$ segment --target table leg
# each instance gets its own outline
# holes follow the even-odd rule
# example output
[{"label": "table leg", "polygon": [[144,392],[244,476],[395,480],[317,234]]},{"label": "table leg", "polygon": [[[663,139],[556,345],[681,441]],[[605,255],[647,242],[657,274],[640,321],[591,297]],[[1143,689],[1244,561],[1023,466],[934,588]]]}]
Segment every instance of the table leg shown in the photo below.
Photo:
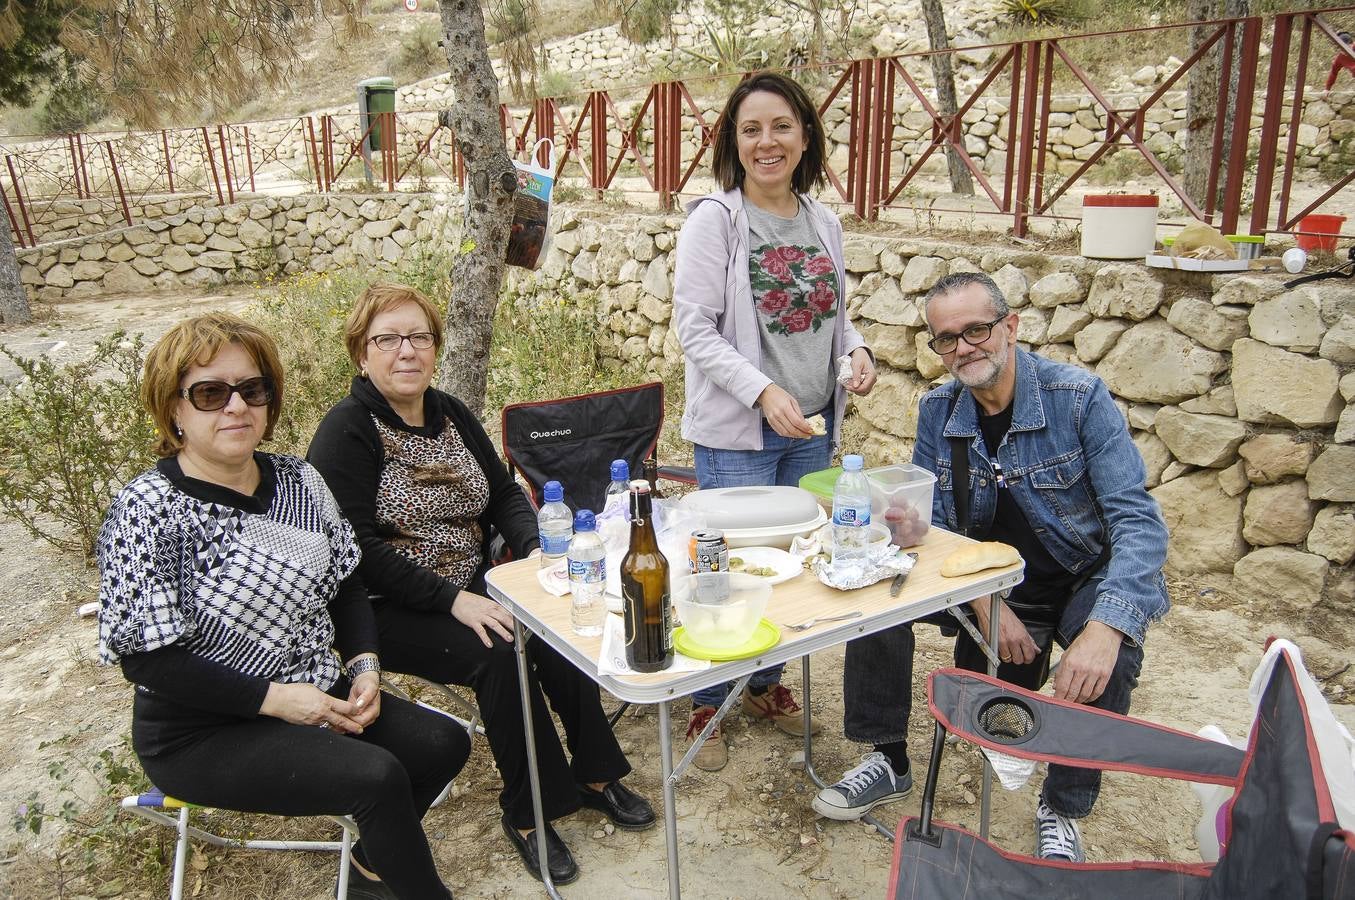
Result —
[{"label": "table leg", "polygon": [[675,778],[673,777],[670,708],[668,701],[660,701],[658,705],[660,754],[663,783],[663,792],[667,865],[670,900],[680,900],[681,895],[677,838],[677,829],[675,799]]},{"label": "table leg", "polygon": [[535,744],[534,728],[529,691],[529,677],[525,646],[527,636],[519,621],[514,618],[514,645],[518,669],[520,694],[525,731],[525,737],[535,825],[535,835],[538,852],[539,873],[547,894],[557,900],[563,900],[551,880],[549,869],[547,843],[540,787],[540,780]]},{"label": "table leg", "polygon": [[[983,754],[984,766],[982,778],[980,837],[986,841],[989,833],[991,806],[991,794],[993,770],[986,754]],[[990,600],[989,646],[996,650],[999,644],[999,621],[1001,609],[1001,599],[997,593],[992,593]],[[988,657],[987,673],[991,676],[996,676],[997,665],[991,653]]]}]

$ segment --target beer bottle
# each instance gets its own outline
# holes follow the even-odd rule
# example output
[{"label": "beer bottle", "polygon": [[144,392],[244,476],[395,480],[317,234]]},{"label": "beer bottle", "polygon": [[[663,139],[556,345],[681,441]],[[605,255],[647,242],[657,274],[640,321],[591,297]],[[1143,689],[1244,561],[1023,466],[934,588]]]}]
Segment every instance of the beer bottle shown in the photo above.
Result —
[{"label": "beer bottle", "polygon": [[643,461],[642,466],[644,478],[648,483],[652,499],[662,499],[664,495],[658,488],[658,465],[657,460],[653,455]]},{"label": "beer bottle", "polygon": [[626,644],[626,662],[635,672],[655,672],[668,668],[673,660],[668,562],[659,549],[652,519],[652,500],[649,485],[644,479],[630,481],[630,502],[631,524],[629,547],[621,563],[620,574]]}]

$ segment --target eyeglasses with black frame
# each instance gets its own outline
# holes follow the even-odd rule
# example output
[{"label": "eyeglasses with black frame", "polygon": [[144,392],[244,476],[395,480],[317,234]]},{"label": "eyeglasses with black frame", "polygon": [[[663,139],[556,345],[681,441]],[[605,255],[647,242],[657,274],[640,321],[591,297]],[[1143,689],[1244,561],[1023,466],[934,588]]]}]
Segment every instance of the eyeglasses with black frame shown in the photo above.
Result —
[{"label": "eyeglasses with black frame", "polygon": [[390,333],[374,335],[368,341],[376,346],[378,350],[385,352],[396,351],[406,339],[414,350],[427,350],[435,345],[435,335],[430,332],[417,332],[405,335]]},{"label": "eyeglasses with black frame", "polygon": [[983,344],[990,338],[993,328],[1005,319],[1006,314],[990,322],[974,324],[966,328],[959,334],[941,334],[929,340],[927,344],[937,355],[944,355],[955,350],[961,337],[972,347]]},{"label": "eyeglasses with black frame", "polygon": [[269,405],[275,398],[275,384],[270,376],[258,376],[245,379],[235,384],[217,380],[199,381],[179,391],[180,396],[186,398],[195,409],[205,412],[218,411],[228,405],[232,394],[238,393],[247,405],[257,407]]}]

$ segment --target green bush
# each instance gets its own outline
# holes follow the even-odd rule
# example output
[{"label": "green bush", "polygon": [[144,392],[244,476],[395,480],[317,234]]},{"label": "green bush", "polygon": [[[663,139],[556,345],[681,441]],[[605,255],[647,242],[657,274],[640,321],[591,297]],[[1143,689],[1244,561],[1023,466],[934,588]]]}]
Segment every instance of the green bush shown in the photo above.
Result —
[{"label": "green bush", "polygon": [[143,344],[139,337],[129,339],[120,331],[100,342],[87,360],[61,366],[44,357],[31,360],[3,351],[21,371],[24,379],[0,400],[0,510],[25,527],[30,533],[62,549],[91,554],[107,504],[124,484],[151,465],[154,428],[140,401]]}]

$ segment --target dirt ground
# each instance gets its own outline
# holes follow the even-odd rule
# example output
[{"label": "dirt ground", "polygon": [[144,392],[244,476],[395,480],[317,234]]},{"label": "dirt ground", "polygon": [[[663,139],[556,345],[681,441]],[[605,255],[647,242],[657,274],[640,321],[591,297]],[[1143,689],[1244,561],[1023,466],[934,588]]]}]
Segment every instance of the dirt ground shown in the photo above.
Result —
[{"label": "dirt ground", "polygon": [[[95,597],[95,576],[80,559],[55,552],[10,523],[0,520],[0,692],[10,713],[0,719],[0,807],[9,818],[34,790],[50,804],[56,796],[49,765],[93,759],[103,749],[119,746],[129,729],[130,689],[117,671],[96,665],[94,619],[77,617],[76,608]],[[683,890],[701,898],[866,897],[884,894],[893,847],[866,826],[822,821],[810,809],[811,786],[793,759],[798,741],[735,715],[725,729],[732,748],[730,765],[718,774],[691,770],[679,784],[678,807]],[[1355,728],[1355,674],[1348,665],[1350,652],[1293,623],[1273,620],[1256,604],[1231,597],[1225,584],[1173,583],[1173,612],[1150,631],[1144,674],[1134,697],[1134,714],[1189,731],[1214,722],[1234,737],[1244,737],[1251,718],[1245,690],[1266,635],[1295,639],[1341,720]],[[481,739],[450,800],[431,812],[425,822],[441,872],[459,898],[540,897],[539,884],[527,875],[498,829],[497,776]],[[1147,859],[1198,860],[1193,831],[1200,809],[1188,786],[1112,774],[1083,830],[1089,860]],[[60,305],[35,326],[0,330],[0,343],[21,351],[64,339],[56,354],[77,353],[117,323],[154,337],[175,318],[204,308],[244,306],[248,293],[221,293],[190,298],[129,298]],[[604,831],[598,815],[588,812],[556,823],[584,872],[565,894],[661,897],[667,890],[662,828],[639,834]],[[198,853],[189,874],[188,896],[211,898],[270,897],[321,898],[331,895],[335,866],[330,856],[210,850]],[[49,827],[38,837],[4,828],[0,841],[0,895],[14,898],[163,896],[165,882],[148,882],[120,866],[100,884],[62,885],[63,872],[50,859],[57,833]],[[820,773],[833,779],[865,750],[841,737],[841,649],[813,658],[813,714],[825,723],[813,760]],[[938,795],[938,817],[977,829],[981,759],[973,749],[960,744],[946,751]],[[651,708],[623,718],[617,730],[635,769],[628,783],[657,801],[661,798],[655,710]],[[992,832],[1000,845],[1021,853],[1031,848],[1039,776],[1016,794],[994,789]],[[919,774],[925,767],[932,727],[919,680],[910,742]],[[947,663],[949,648],[933,628],[919,627],[920,673]],[[92,778],[75,776],[72,784],[96,810],[110,808],[117,798],[96,796]],[[921,783],[910,798],[882,809],[885,822],[918,812]],[[224,817],[227,827],[267,830],[277,822]],[[674,708],[674,736],[685,730],[687,707],[683,701]],[[792,666],[785,681],[800,695],[800,670]],[[168,833],[146,833],[139,846],[153,846]],[[324,835],[322,826],[300,824],[311,837]]]}]

